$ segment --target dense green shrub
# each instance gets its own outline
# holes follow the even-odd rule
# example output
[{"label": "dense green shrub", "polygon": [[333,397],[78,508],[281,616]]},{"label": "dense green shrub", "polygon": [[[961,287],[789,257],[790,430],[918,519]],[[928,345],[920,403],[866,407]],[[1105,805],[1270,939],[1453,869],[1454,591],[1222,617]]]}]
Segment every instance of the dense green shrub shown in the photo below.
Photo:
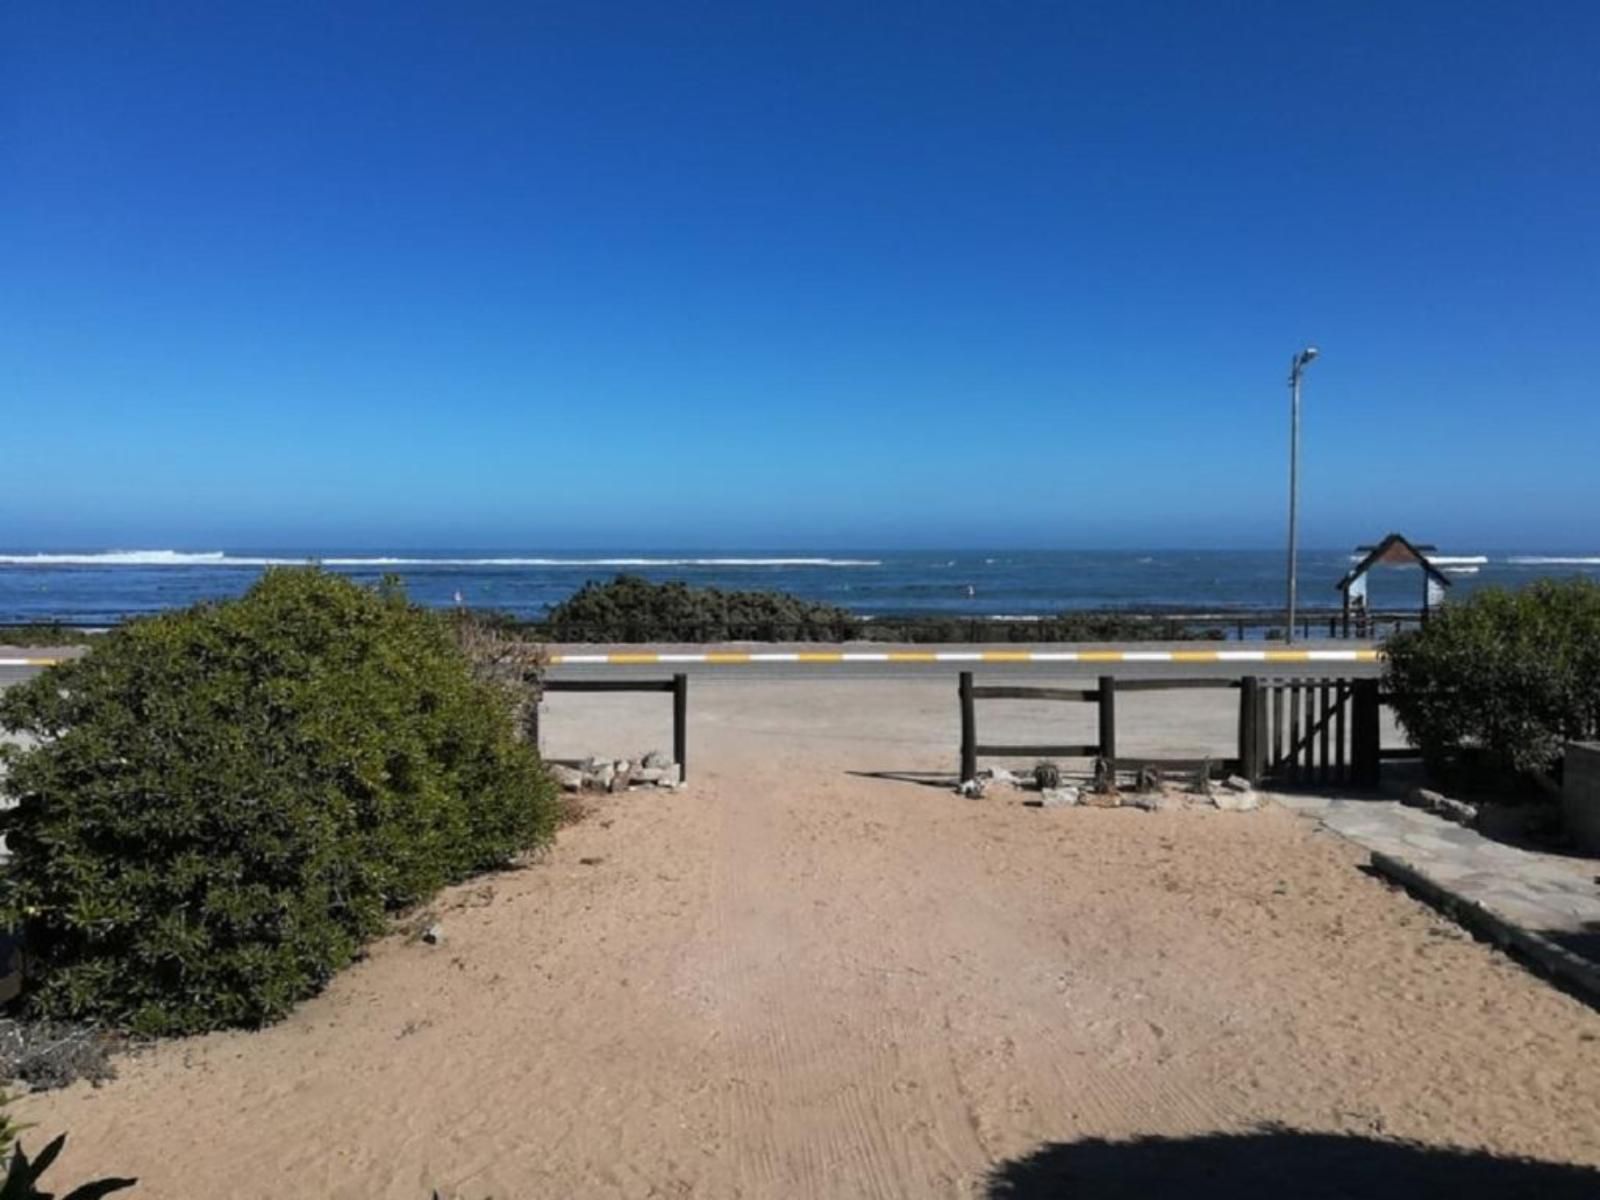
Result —
[{"label": "dense green shrub", "polygon": [[639,577],[623,575],[605,583],[590,583],[552,610],[542,627],[552,639],[570,642],[630,642],[653,641],[704,642],[736,640],[791,641],[841,641],[853,636],[859,620],[845,610],[776,592],[724,591],[719,589],[692,587],[680,582],[654,583]]},{"label": "dense green shrub", "polygon": [[[1140,641],[1225,636],[1221,629],[1191,628],[1172,618],[1116,613],[1066,613],[1037,620],[994,620],[977,616],[935,615],[861,617],[841,608],[777,592],[725,591],[673,582],[656,584],[635,576],[619,576],[607,583],[589,583],[529,628],[555,641],[572,642],[850,641],[901,642],[929,644],[975,642],[1050,643],[1105,641]],[[517,622],[503,614],[483,614],[482,619],[492,628],[505,628]]]},{"label": "dense green shrub", "polygon": [[35,983],[26,998],[34,1015],[105,1021],[140,1032],[171,1033],[272,1021],[322,984],[384,926],[385,912],[423,899],[445,883],[497,865],[548,836],[556,818],[555,793],[533,751],[514,739],[507,695],[474,677],[445,617],[410,606],[396,588],[373,590],[313,569],[270,570],[244,597],[135,621],[100,639],[85,657],[56,667],[0,697],[0,725],[40,740],[33,750],[8,749],[7,791],[19,804],[0,817],[14,860],[0,883],[0,919],[22,925]]},{"label": "dense green shrub", "polygon": [[1484,765],[1517,774],[1548,770],[1559,758],[1565,740],[1594,738],[1600,731],[1600,583],[1579,580],[1538,582],[1516,591],[1487,588],[1436,613],[1421,629],[1396,634],[1386,645],[1386,678],[1397,716],[1410,739],[1435,767],[1444,767],[1465,750],[1486,761]]}]

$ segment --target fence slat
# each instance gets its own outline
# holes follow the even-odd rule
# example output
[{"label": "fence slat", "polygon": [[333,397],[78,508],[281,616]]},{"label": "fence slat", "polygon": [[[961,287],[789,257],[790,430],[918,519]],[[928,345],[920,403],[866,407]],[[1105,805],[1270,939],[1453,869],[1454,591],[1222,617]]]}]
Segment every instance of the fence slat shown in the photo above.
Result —
[{"label": "fence slat", "polygon": [[1104,675],[1099,677],[1099,713],[1098,730],[1100,755],[1114,762],[1116,758],[1115,701],[1117,681],[1114,676]]},{"label": "fence slat", "polygon": [[1330,776],[1330,751],[1332,716],[1332,710],[1330,700],[1330,684],[1324,680],[1319,686],[1320,727],[1320,760],[1318,768],[1318,779],[1321,784],[1327,784]]},{"label": "fence slat", "polygon": [[1271,767],[1275,775],[1284,771],[1284,685],[1282,680],[1274,680],[1271,687],[1272,697],[1272,748]]},{"label": "fence slat", "polygon": [[1350,700],[1350,693],[1346,681],[1340,680],[1337,685],[1335,724],[1336,768],[1335,772],[1338,783],[1348,783],[1348,760],[1346,750],[1346,710]]},{"label": "fence slat", "polygon": [[1379,780],[1381,743],[1379,681],[1375,679],[1363,679],[1353,682],[1352,713],[1352,782],[1361,787],[1377,787]]},{"label": "fence slat", "polygon": [[975,686],[970,691],[974,699],[1027,699],[1093,702],[1099,700],[1099,691],[1092,689],[1072,689],[1014,686]]},{"label": "fence slat", "polygon": [[975,744],[974,756],[1013,757],[1096,757],[1102,748],[1094,744]]},{"label": "fence slat", "polygon": [[961,759],[960,776],[963,783],[976,779],[976,760],[977,756],[973,686],[973,673],[963,670],[960,674],[958,687],[961,715]]},{"label": "fence slat", "polygon": [[674,756],[677,763],[680,781],[687,782],[688,778],[687,763],[687,738],[688,677],[686,673],[676,673],[673,677],[674,750]]},{"label": "fence slat", "polygon": [[1297,679],[1290,683],[1289,705],[1290,709],[1290,728],[1289,732],[1290,754],[1290,778],[1297,783],[1302,781],[1301,742],[1301,706],[1303,689]]}]

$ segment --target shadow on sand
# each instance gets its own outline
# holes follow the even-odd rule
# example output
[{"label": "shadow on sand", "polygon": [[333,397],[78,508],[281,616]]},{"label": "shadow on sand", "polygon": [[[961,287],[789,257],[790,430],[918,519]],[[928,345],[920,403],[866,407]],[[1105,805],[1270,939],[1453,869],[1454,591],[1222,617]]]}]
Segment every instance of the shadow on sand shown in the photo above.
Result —
[{"label": "shadow on sand", "polygon": [[850,770],[845,773],[855,777],[903,782],[938,788],[947,791],[954,790],[959,782],[958,776],[949,772],[925,771],[897,771],[893,770],[877,771]]},{"label": "shadow on sand", "polygon": [[1190,1138],[1151,1137],[1123,1142],[1094,1140],[1047,1144],[1028,1156],[999,1165],[990,1175],[986,1195],[992,1200],[1140,1200],[1168,1196],[1192,1200],[1253,1200],[1258,1197],[1294,1200],[1472,1200],[1479,1197],[1501,1200],[1594,1200],[1600,1196],[1600,1172],[1581,1167],[1363,1137],[1267,1128],[1248,1134],[1213,1134]]}]

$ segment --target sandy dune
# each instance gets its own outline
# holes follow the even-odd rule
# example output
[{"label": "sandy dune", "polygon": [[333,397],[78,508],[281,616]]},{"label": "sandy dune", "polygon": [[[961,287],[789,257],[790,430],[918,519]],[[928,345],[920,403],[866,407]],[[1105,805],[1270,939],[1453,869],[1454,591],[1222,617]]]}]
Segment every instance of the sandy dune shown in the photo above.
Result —
[{"label": "sandy dune", "polygon": [[[447,940],[436,948],[394,936],[279,1027],[168,1043],[124,1061],[116,1082],[24,1099],[31,1140],[70,1130],[60,1181],[111,1172],[141,1176],[141,1195],[165,1197],[488,1197],[903,1197],[983,1195],[989,1170],[1054,1141],[1244,1131],[1266,1121],[1600,1164],[1600,1017],[1359,871],[1356,850],[1276,807],[1253,813],[1039,810],[851,772],[949,769],[953,744],[953,684],[921,683],[707,684],[693,698],[692,787],[680,794],[607,797],[540,862],[452,892],[437,905]],[[554,696],[546,728],[552,752],[632,751],[667,742],[660,697]],[[1230,734],[1231,711],[1192,702],[1151,734],[1151,747],[1190,753]],[[1020,712],[1017,731],[1046,714]]]}]

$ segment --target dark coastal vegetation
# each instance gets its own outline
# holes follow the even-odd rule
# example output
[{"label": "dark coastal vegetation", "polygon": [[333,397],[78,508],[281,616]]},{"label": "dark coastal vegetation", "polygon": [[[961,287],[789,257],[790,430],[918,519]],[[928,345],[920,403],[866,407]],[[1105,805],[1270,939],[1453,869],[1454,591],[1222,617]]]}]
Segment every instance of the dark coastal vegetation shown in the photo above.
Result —
[{"label": "dark coastal vegetation", "polygon": [[24,1009],[32,1016],[92,1022],[145,1034],[172,1034],[271,1022],[321,986],[386,927],[389,913],[425,900],[443,885],[498,866],[550,838],[558,817],[554,790],[534,750],[516,737],[516,680],[525,672],[498,650],[486,677],[474,668],[450,615],[415,607],[392,583],[373,590],[316,569],[275,569],[241,597],[133,621],[98,639],[89,651],[0,696],[0,725],[38,744],[5,747],[5,791],[17,806],[0,817],[13,859],[0,881],[0,921],[22,932],[31,967]]},{"label": "dark coastal vegetation", "polygon": [[835,642],[858,641],[933,643],[984,641],[1025,643],[1223,637],[1223,630],[1196,629],[1178,620],[1129,614],[1069,613],[1033,620],[1005,620],[939,615],[863,617],[842,608],[771,591],[729,591],[674,582],[654,583],[636,576],[620,575],[608,582],[587,584],[540,621],[520,622],[506,616],[498,619],[556,642]]},{"label": "dark coastal vegetation", "polygon": [[851,637],[859,621],[847,610],[777,592],[729,591],[674,582],[654,583],[636,576],[621,575],[606,583],[588,583],[554,609],[536,628],[553,641],[653,641],[706,642],[740,639],[775,641],[838,641]]},{"label": "dark coastal vegetation", "polygon": [[29,647],[50,647],[88,644],[102,634],[97,631],[72,626],[53,621],[33,623],[9,624],[0,625],[0,646]]},{"label": "dark coastal vegetation", "polygon": [[1536,582],[1518,590],[1484,589],[1435,613],[1423,628],[1399,633],[1387,642],[1386,687],[1403,728],[1437,773],[1461,775],[1466,767],[1502,778],[1536,778],[1556,768],[1565,742],[1600,737],[1600,584],[1584,579]]}]

